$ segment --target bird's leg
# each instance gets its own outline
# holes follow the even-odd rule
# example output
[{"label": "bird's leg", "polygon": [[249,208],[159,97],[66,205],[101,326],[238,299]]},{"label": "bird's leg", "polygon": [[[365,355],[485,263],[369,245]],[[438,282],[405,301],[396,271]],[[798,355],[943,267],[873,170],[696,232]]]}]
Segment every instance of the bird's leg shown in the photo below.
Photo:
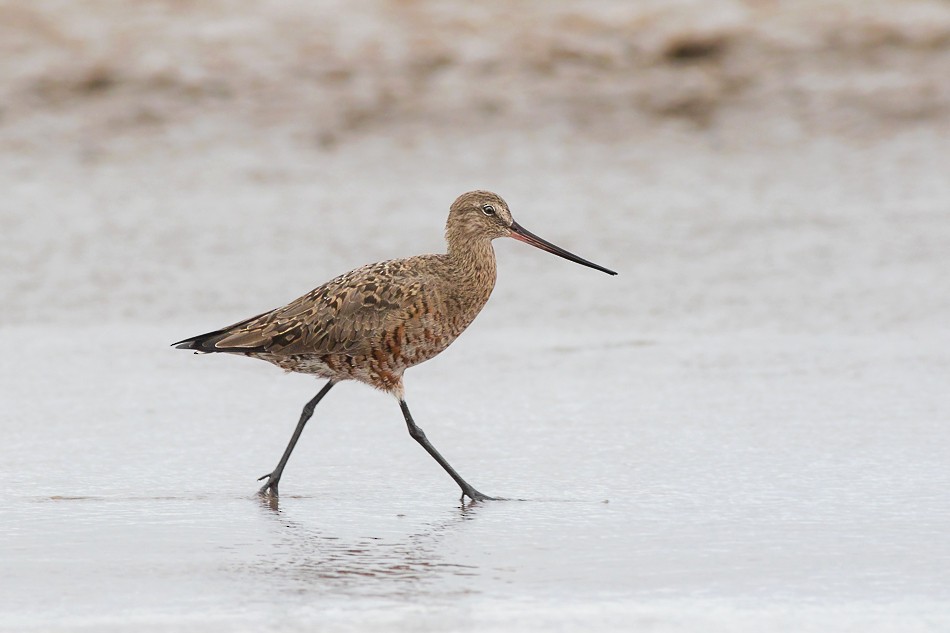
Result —
[{"label": "bird's leg", "polygon": [[423,430],[415,424],[407,405],[404,400],[400,400],[400,406],[406,422],[410,436],[418,442],[443,468],[455,481],[460,487],[462,491],[462,499],[467,496],[474,501],[494,500],[495,498],[481,493],[463,479],[428,440]]},{"label": "bird's leg", "polygon": [[278,496],[278,485],[283,471],[298,440],[307,422],[311,417],[316,406],[335,383],[330,380],[314,398],[309,401],[303,408],[299,421],[291,438],[277,466],[272,472],[260,477],[258,481],[266,478],[267,482],[259,491],[260,496]]}]

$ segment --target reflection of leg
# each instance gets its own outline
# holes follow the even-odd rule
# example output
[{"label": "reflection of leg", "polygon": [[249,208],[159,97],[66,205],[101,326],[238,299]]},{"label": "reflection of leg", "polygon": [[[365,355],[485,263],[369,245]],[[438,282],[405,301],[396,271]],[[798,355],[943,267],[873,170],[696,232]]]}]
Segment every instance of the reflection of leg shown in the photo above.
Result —
[{"label": "reflection of leg", "polygon": [[312,415],[315,407],[335,383],[330,380],[314,398],[309,401],[303,408],[298,424],[276,468],[270,473],[259,478],[258,481],[268,478],[265,484],[259,491],[259,495],[278,497],[278,486],[282,473],[299,438],[307,422]]},{"label": "reflection of leg", "polygon": [[467,496],[475,501],[492,500],[494,498],[481,493],[463,479],[441,455],[429,441],[422,429],[417,426],[413,420],[405,400],[400,400],[400,406],[406,421],[410,436],[418,442],[443,468],[455,481],[460,487],[462,491],[463,497]]}]

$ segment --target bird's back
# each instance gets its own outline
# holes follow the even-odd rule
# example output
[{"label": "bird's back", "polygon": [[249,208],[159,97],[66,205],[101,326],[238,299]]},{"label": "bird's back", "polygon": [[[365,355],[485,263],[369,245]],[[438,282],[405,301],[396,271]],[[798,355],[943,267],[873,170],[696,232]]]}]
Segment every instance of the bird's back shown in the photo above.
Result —
[{"label": "bird's back", "polygon": [[178,347],[206,352],[225,352],[259,357],[290,371],[316,374],[333,380],[356,379],[388,391],[400,388],[403,370],[439,354],[468,326],[484,305],[493,285],[494,273],[488,288],[473,289],[447,255],[424,255],[370,264],[341,275],[284,306],[213,332],[182,341]]}]

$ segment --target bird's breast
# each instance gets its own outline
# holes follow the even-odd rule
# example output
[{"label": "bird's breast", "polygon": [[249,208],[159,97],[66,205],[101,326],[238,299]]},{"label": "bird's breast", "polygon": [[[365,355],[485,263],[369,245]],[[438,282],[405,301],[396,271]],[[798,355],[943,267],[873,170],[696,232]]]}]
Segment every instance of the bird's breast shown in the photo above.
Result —
[{"label": "bird's breast", "polygon": [[383,340],[387,351],[400,358],[406,367],[429,360],[446,349],[471,324],[487,302],[494,284],[492,279],[492,284],[483,283],[475,285],[457,284],[441,288],[438,292],[422,294],[417,304],[407,313],[405,321],[397,325]]}]

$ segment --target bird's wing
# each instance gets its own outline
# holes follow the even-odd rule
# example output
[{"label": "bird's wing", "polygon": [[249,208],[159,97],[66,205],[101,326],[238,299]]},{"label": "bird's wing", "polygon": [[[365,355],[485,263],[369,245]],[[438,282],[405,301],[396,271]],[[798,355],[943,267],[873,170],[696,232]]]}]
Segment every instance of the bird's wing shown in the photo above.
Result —
[{"label": "bird's wing", "polygon": [[409,317],[425,291],[426,279],[404,260],[393,260],[359,268],[328,282],[285,306],[238,324],[224,331],[213,346],[219,351],[244,352],[262,352],[280,355],[313,354],[339,354],[357,355],[369,353],[373,343]]}]

